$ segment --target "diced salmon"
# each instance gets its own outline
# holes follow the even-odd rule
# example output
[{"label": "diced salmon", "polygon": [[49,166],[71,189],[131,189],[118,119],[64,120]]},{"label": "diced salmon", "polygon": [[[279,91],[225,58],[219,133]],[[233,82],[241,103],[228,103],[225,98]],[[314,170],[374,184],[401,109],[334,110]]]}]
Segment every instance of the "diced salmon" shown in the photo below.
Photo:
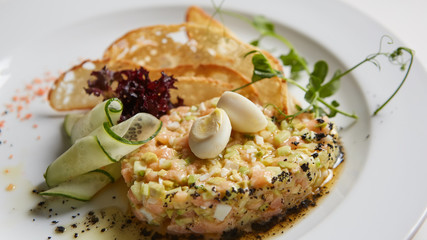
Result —
[{"label": "diced salmon", "polygon": [[[298,117],[298,129],[281,130],[280,126],[272,132],[264,130],[257,133],[245,134],[233,131],[227,149],[217,157],[212,159],[198,159],[190,150],[188,144],[189,132],[195,116],[202,116],[212,111],[215,106],[207,102],[206,109],[185,107],[172,109],[172,113],[161,118],[164,127],[156,138],[144,145],[123,161],[122,175],[129,185],[139,182],[161,184],[160,189],[165,189],[166,193],[160,199],[153,199],[152,195],[143,197],[139,200],[129,191],[128,197],[136,217],[143,221],[153,221],[152,223],[165,225],[169,233],[178,234],[190,233],[203,234],[219,233],[237,228],[244,230],[250,230],[251,223],[258,221],[267,221],[272,217],[296,206],[314,192],[322,182],[315,179],[310,181],[308,176],[323,176],[322,172],[327,172],[336,154],[333,149],[326,144],[336,145],[337,136],[328,133],[332,130],[327,127],[319,128],[320,120],[313,119],[312,114],[304,114]],[[135,175],[133,171],[134,161],[138,161],[147,152],[155,153],[159,160],[155,162],[140,161],[140,165],[147,168],[144,175]],[[308,148],[304,139],[300,136],[302,131],[324,132],[328,136],[320,140],[310,139],[310,143],[319,143],[318,147]],[[303,162],[314,160],[313,150],[319,153],[324,151],[333,157],[319,165],[307,167],[302,166]],[[279,146],[274,141],[274,137],[280,131],[300,132],[293,135]],[[277,148],[285,145],[291,146],[293,158],[287,153],[279,154]],[[255,137],[262,138],[262,141],[256,141]],[[169,122],[173,125],[168,127]]]}]

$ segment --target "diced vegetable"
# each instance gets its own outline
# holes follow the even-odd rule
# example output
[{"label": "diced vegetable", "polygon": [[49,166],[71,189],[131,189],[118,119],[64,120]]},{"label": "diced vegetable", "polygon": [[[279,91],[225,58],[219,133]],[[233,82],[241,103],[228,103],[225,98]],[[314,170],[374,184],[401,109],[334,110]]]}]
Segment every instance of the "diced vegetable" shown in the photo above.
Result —
[{"label": "diced vegetable", "polygon": [[227,216],[230,212],[232,208],[231,206],[223,204],[217,204],[214,215],[214,219],[215,218],[220,221],[223,221]]}]

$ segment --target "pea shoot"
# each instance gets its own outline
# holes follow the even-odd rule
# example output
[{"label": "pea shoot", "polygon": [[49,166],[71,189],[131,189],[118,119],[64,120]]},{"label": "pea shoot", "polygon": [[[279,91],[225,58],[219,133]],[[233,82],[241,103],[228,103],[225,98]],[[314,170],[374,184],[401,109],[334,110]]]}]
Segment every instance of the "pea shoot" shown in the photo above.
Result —
[{"label": "pea shoot", "polygon": [[[329,68],[328,64],[325,60],[320,60],[315,63],[311,71],[306,60],[301,56],[293,45],[285,38],[275,32],[274,24],[263,16],[256,16],[252,19],[234,13],[226,12],[247,22],[255,28],[261,35],[250,44],[258,46],[265,37],[272,37],[283,43],[290,51],[286,54],[279,57],[283,65],[290,67],[290,78],[284,76],[283,72],[273,69],[268,60],[260,51],[253,51],[246,54],[245,57],[252,55],[252,63],[254,67],[251,83],[245,85],[234,90],[236,91],[256,82],[267,78],[278,77],[297,87],[305,92],[304,98],[308,105],[305,109],[297,106],[298,112],[291,115],[286,115],[287,118],[292,118],[304,112],[313,112],[317,118],[324,115],[329,117],[333,117],[339,114],[352,118],[357,119],[357,115],[345,112],[339,109],[340,104],[336,99],[328,103],[325,99],[332,96],[339,90],[341,79],[360,66],[365,63],[370,62],[380,68],[377,58],[381,56],[388,58],[390,62],[399,66],[402,71],[406,71],[402,80],[398,87],[390,97],[379,107],[374,111],[373,116],[377,115],[392,99],[397,93],[403,85],[407,78],[412,66],[414,55],[414,50],[404,47],[398,47],[392,52],[383,52],[381,46],[384,38],[388,38],[387,36],[383,37],[378,52],[370,55],[349,69],[344,71],[339,69],[334,71],[333,76],[327,79]],[[297,81],[303,71],[310,77],[308,83],[305,87]],[[392,40],[387,42],[392,45]],[[409,54],[409,60],[406,59]]]}]

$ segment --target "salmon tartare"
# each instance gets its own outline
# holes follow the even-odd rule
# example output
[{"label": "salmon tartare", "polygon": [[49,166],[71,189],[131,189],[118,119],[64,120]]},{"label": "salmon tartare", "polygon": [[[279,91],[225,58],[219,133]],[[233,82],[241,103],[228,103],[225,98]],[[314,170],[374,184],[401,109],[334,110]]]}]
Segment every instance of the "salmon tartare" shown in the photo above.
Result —
[{"label": "salmon tartare", "polygon": [[189,146],[189,132],[195,120],[212,112],[217,107],[218,97],[193,106],[182,106],[174,109],[160,118],[164,126],[157,137],[125,157],[122,163],[122,176],[129,187],[128,196],[133,212],[138,219],[149,224],[164,227],[169,234],[217,234],[236,229],[243,231],[251,231],[251,224],[257,222],[265,222],[289,209],[297,206],[311,195],[318,193],[320,187],[332,178],[332,170],[341,151],[336,127],[327,117],[314,118],[312,114],[304,113],[291,120],[286,119],[270,109],[258,106],[269,123],[264,129],[253,133],[242,133],[233,130],[225,148],[216,158],[200,159],[193,154]]}]

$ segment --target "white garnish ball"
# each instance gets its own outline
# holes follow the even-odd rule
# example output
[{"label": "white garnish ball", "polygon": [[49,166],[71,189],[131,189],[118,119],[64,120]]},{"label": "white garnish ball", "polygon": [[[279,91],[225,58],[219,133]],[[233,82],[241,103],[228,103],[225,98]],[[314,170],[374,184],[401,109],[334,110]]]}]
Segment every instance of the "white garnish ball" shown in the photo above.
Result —
[{"label": "white garnish ball", "polygon": [[197,119],[193,124],[190,131],[189,136],[189,146],[191,150],[197,157],[202,159],[213,158],[219,155],[224,149],[228,143],[231,133],[231,124],[226,112],[222,109],[216,108],[214,111],[207,115]]},{"label": "white garnish ball", "polygon": [[230,119],[232,126],[233,130],[240,132],[247,133],[257,132],[263,129],[267,126],[268,122],[266,118],[262,112],[255,104],[245,97],[237,93],[228,91],[223,93],[218,102],[216,107],[224,109]]}]

